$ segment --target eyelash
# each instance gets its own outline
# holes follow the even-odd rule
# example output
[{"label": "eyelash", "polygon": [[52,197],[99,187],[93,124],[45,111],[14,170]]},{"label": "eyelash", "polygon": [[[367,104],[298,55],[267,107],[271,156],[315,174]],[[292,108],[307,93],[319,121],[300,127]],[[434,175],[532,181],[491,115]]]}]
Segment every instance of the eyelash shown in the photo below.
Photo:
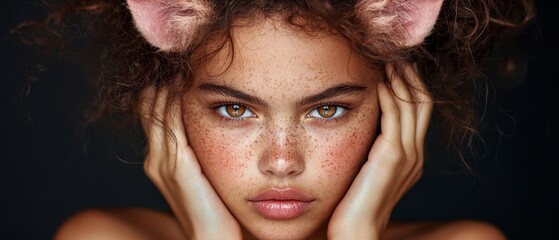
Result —
[{"label": "eyelash", "polygon": [[[329,102],[325,102],[327,103],[322,103],[314,105],[311,109],[306,115],[306,117],[312,118],[316,121],[326,123],[331,122],[335,122],[339,121],[343,119],[348,115],[348,111],[353,110],[353,109],[345,104]],[[238,102],[221,102],[212,105],[211,107],[221,119],[221,120],[234,123],[239,123],[243,121],[248,118],[256,117],[250,107]],[[240,117],[238,118],[228,117],[221,113],[219,109],[223,107],[229,106],[230,105],[239,105],[245,107],[246,111],[250,111],[253,115],[249,117]],[[309,116],[313,111],[317,111],[319,107],[323,107],[324,106],[332,106],[338,108],[342,108],[344,112],[340,116],[333,118],[320,118]]]},{"label": "eyelash", "polygon": [[[234,123],[240,123],[246,119],[256,117],[250,108],[250,107],[238,102],[221,102],[219,103],[213,104],[211,107],[215,112],[220,119],[227,122]],[[232,117],[228,117],[221,113],[220,108],[225,107],[231,105],[237,105],[245,107],[247,109],[244,111],[251,111],[249,112],[253,114],[249,117],[240,117],[236,118]]]},{"label": "eyelash", "polygon": [[[348,106],[349,105],[333,102],[324,102],[326,103],[321,103],[314,105],[311,109],[311,111],[305,116],[312,118],[316,121],[318,121],[324,123],[337,122],[344,119],[349,113],[348,111],[350,111],[354,109]],[[318,107],[329,106],[330,106],[338,108],[342,108],[344,112],[340,114],[341,115],[333,118],[319,118],[310,116],[310,114],[314,111],[318,111]],[[335,110],[338,111],[340,110]]]}]

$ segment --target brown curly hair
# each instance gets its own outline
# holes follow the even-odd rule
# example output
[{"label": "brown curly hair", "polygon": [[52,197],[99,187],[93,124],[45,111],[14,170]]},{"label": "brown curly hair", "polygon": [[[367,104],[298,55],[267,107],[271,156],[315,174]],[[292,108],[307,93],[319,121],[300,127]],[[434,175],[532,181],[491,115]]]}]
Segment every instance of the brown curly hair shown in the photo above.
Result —
[{"label": "brown curly hair", "polygon": [[[533,18],[533,3],[529,0],[506,1],[502,0],[446,0],[431,35],[419,47],[405,48],[386,40],[383,32],[372,33],[363,26],[353,12],[356,0],[273,0],[269,1],[235,0],[210,1],[215,11],[215,19],[204,26],[193,46],[187,50],[179,52],[168,52],[160,51],[148,44],[136,29],[125,0],[72,0],[47,16],[43,21],[27,22],[22,24],[15,30],[25,42],[39,46],[43,49],[64,49],[67,42],[59,40],[67,35],[68,27],[75,26],[75,20],[79,20],[89,43],[94,45],[97,50],[95,56],[98,60],[98,75],[93,78],[99,94],[95,102],[97,113],[107,112],[126,117],[118,119],[120,123],[136,122],[136,109],[141,91],[150,85],[165,86],[178,76],[184,77],[183,91],[193,79],[193,69],[206,61],[224,45],[231,41],[231,30],[239,19],[249,19],[255,16],[281,15],[293,27],[311,34],[318,31],[330,31],[341,35],[355,52],[373,66],[384,62],[403,61],[415,62],[436,104],[435,117],[443,126],[447,142],[458,149],[464,146],[470,146],[485,103],[489,82],[482,76],[480,67],[488,57],[492,46],[508,30],[521,28]],[[208,41],[221,43],[210,47]]]}]

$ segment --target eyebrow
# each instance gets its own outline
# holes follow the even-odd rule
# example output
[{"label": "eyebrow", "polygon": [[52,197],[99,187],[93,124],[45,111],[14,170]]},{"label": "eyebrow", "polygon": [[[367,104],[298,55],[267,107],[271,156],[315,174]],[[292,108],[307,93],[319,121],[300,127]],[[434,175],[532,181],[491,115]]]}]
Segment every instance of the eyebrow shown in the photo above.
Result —
[{"label": "eyebrow", "polygon": [[[342,84],[331,87],[319,93],[309,96],[305,97],[297,102],[297,106],[302,106],[321,101],[322,100],[342,95],[347,95],[358,94],[364,92],[367,88],[363,86],[356,84]],[[232,97],[246,101],[253,104],[264,106],[268,106],[267,102],[260,98],[229,87],[215,84],[206,83],[199,86],[199,89],[215,94],[223,95]]]},{"label": "eyebrow", "polygon": [[268,104],[262,99],[255,96],[250,95],[241,91],[225,86],[214,84],[203,84],[198,87],[202,90],[215,94],[223,95],[232,97],[246,101],[256,105],[267,106]]},{"label": "eyebrow", "polygon": [[356,84],[341,84],[329,88],[317,94],[306,97],[296,103],[300,106],[307,105],[313,103],[318,102],[325,99],[331,98],[342,95],[349,95],[358,94],[364,92],[367,88],[363,86]]}]

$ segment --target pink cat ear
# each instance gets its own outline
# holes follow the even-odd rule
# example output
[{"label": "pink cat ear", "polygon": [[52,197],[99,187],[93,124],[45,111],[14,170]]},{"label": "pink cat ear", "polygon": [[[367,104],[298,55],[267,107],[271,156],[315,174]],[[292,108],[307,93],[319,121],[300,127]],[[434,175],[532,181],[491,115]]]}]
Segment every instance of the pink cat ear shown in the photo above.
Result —
[{"label": "pink cat ear", "polygon": [[209,22],[213,13],[211,5],[205,0],[127,0],[129,10],[131,11],[134,21],[136,27],[143,36],[149,43],[163,51],[182,51],[187,49],[195,39],[202,25]]},{"label": "pink cat ear", "polygon": [[387,33],[400,44],[407,47],[414,46],[421,44],[424,40],[431,32],[436,22],[444,0],[360,0],[356,6],[356,15],[368,28],[374,32],[382,32]]}]

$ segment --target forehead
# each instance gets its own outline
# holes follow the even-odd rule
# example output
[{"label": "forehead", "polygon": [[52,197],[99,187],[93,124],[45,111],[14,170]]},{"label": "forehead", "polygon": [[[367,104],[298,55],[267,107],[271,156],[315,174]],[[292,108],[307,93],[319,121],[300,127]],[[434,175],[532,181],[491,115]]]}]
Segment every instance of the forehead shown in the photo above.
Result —
[{"label": "forehead", "polygon": [[253,24],[232,28],[232,45],[225,45],[222,49],[197,71],[195,85],[207,82],[212,82],[237,88],[248,89],[256,93],[272,87],[276,92],[282,90],[295,91],[286,86],[295,86],[299,89],[307,89],[326,88],[330,86],[346,83],[354,83],[366,86],[373,86],[382,75],[377,71],[370,69],[348,45],[341,37],[332,33],[320,32],[309,33],[294,29],[282,20],[264,19]]}]

